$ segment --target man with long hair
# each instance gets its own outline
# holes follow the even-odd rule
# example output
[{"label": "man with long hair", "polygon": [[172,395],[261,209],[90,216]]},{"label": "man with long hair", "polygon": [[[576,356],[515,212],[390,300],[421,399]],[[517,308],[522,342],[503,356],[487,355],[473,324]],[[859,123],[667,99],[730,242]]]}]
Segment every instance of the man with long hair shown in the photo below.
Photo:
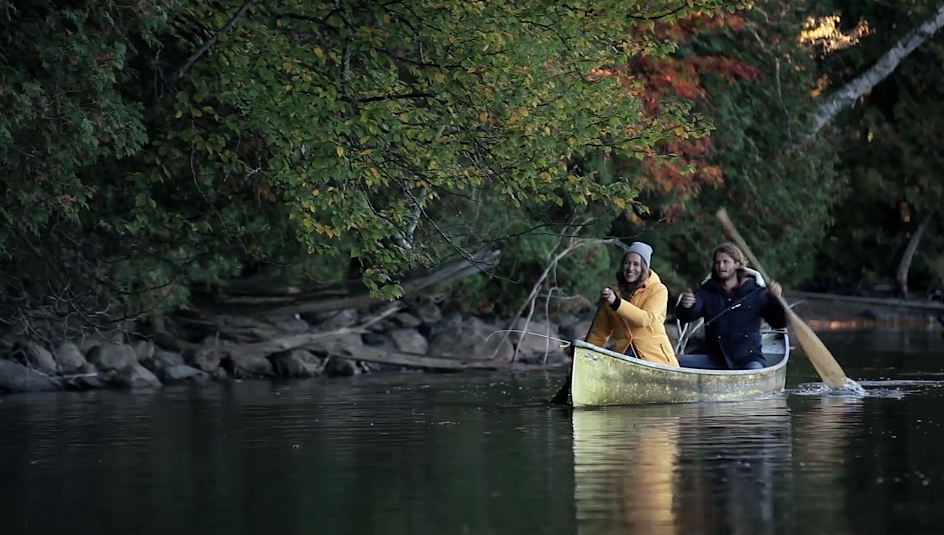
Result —
[{"label": "man with long hair", "polygon": [[711,276],[696,292],[688,290],[682,296],[676,311],[677,318],[682,322],[691,322],[703,317],[705,321],[705,354],[678,355],[678,360],[682,367],[717,369],[759,369],[766,366],[761,343],[761,319],[765,320],[772,328],[785,328],[787,324],[786,313],[777,298],[781,292],[780,284],[772,281],[764,288],[747,268],[747,263],[741,250],[735,244],[725,243],[713,250]]}]

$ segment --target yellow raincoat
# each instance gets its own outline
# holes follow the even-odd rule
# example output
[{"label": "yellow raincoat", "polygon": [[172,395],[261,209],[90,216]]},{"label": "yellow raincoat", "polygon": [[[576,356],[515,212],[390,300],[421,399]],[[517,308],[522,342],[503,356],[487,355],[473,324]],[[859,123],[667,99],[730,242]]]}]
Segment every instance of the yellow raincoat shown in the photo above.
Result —
[{"label": "yellow raincoat", "polygon": [[621,295],[616,311],[608,304],[602,305],[597,311],[586,338],[586,342],[602,348],[610,336],[614,336],[613,351],[625,353],[631,343],[637,357],[649,361],[672,366],[680,366],[665,330],[665,322],[668,300],[668,290],[654,271],[650,270],[648,278],[628,299]]}]

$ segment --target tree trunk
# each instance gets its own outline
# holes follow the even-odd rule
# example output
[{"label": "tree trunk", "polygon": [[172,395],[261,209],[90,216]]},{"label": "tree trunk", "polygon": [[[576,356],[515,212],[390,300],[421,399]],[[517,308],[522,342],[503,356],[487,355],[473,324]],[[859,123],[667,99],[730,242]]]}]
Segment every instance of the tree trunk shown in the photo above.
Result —
[{"label": "tree trunk", "polygon": [[825,125],[829,123],[840,111],[853,105],[859,97],[889,76],[908,55],[938,31],[944,24],[944,3],[936,8],[934,12],[917,27],[909,32],[899,40],[870,68],[832,93],[821,101],[810,128],[804,141],[810,142]]},{"label": "tree trunk", "polygon": [[919,223],[918,227],[911,237],[900,261],[897,273],[897,280],[901,294],[906,299],[909,297],[907,283],[908,273],[919,243],[930,222],[933,215],[933,211],[929,211],[924,215]]}]

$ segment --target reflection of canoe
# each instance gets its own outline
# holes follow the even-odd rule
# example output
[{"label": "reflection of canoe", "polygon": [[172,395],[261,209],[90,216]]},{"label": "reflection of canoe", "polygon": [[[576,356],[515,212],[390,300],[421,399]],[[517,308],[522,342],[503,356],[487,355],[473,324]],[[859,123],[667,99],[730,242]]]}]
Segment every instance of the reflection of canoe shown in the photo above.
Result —
[{"label": "reflection of canoe", "polygon": [[636,408],[578,411],[573,413],[575,491],[575,506],[579,533],[597,535],[623,533],[648,533],[673,534],[675,523],[676,478],[680,420],[664,410],[683,406],[676,405],[645,407],[635,414],[624,412]]},{"label": "reflection of canoe", "polygon": [[579,340],[574,342],[571,394],[573,406],[633,405],[661,403],[680,403],[706,401],[734,401],[760,398],[783,390],[786,377],[786,368],[789,357],[789,338],[785,331],[769,330],[763,333],[763,350],[769,367],[758,370],[705,370],[674,367],[645,361],[598,347]]},{"label": "reflection of canoe", "polygon": [[773,467],[779,468],[783,478],[790,476],[792,446],[790,412],[783,396],[737,403],[651,405],[640,407],[618,407],[573,411],[574,495],[579,535],[607,535],[621,533],[650,533],[667,534],[724,532],[731,533],[765,533],[764,525],[772,522],[775,482],[782,488],[786,482],[775,478]]}]

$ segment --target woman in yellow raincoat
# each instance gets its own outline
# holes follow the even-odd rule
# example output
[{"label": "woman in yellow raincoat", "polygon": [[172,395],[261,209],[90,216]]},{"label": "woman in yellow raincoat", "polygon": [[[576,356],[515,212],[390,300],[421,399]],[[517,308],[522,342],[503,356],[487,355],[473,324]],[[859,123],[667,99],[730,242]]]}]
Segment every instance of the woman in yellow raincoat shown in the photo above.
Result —
[{"label": "woman in yellow raincoat", "polygon": [[605,287],[600,294],[603,302],[597,311],[586,338],[587,343],[602,347],[610,336],[614,337],[612,349],[644,360],[672,366],[679,366],[674,350],[665,330],[665,323],[668,301],[668,290],[659,277],[650,267],[652,249],[647,243],[633,242],[622,260],[621,266],[616,275],[617,283],[615,288]]}]

